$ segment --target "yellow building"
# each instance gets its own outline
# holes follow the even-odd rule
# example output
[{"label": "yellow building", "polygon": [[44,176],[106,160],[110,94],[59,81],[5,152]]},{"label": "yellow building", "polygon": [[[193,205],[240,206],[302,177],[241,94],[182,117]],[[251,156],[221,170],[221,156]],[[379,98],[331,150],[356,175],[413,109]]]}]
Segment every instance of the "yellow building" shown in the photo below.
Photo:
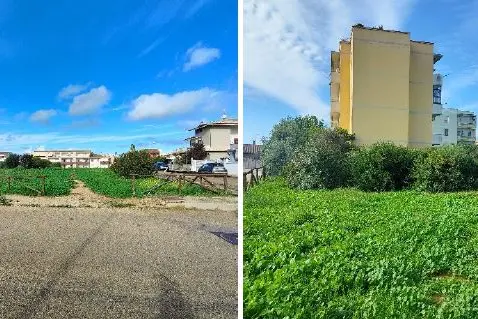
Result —
[{"label": "yellow building", "polygon": [[342,40],[339,46],[339,52],[331,51],[331,122],[333,127],[341,127],[355,134],[358,145],[368,145],[381,141],[388,141],[401,145],[415,147],[432,146],[433,66],[440,56],[433,53],[433,42],[411,41],[409,32],[390,31],[379,28],[367,28],[357,24],[352,29],[350,41]]}]

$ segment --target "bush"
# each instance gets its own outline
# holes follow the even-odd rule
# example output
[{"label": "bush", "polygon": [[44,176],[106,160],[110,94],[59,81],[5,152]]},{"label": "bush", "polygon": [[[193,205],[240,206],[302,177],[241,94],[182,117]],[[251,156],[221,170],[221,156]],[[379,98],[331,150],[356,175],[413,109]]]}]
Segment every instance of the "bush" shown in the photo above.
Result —
[{"label": "bush", "polygon": [[339,129],[330,129],[322,128],[312,134],[306,144],[302,147],[297,149],[293,156],[291,161],[286,167],[285,175],[290,186],[300,189],[326,188],[328,189],[346,186],[349,179],[350,175],[347,159],[347,154],[353,149],[352,142],[354,138],[343,130]]},{"label": "bush", "polygon": [[11,154],[5,159],[4,164],[5,168],[15,168],[18,166],[19,166],[20,155],[16,154]]},{"label": "bush", "polygon": [[413,172],[415,180],[414,185],[416,189],[431,192],[449,192],[475,189],[478,185],[478,160],[469,152],[469,148],[461,146],[448,146],[445,147],[430,149],[423,153],[417,158]]},{"label": "bush", "polygon": [[412,172],[415,158],[419,151],[400,146],[390,143],[378,143],[369,147],[359,148],[350,158],[350,163],[352,174],[352,184],[363,191],[383,191],[400,190],[406,188],[412,184]]},{"label": "bush", "polygon": [[280,122],[273,127],[270,138],[263,140],[263,145],[261,153],[263,164],[269,175],[282,175],[283,169],[292,158],[296,150],[301,149],[309,141],[309,137],[315,133],[319,128],[323,128],[323,123],[318,121],[315,116],[304,116],[293,118],[289,117],[280,121]]},{"label": "bush", "polygon": [[117,158],[115,160],[111,166],[111,169],[117,174],[129,178],[131,174],[146,175],[150,175],[153,173],[154,169],[153,165],[156,159],[150,158],[148,152],[143,150],[139,151],[138,152],[133,146],[130,151],[122,154]]}]

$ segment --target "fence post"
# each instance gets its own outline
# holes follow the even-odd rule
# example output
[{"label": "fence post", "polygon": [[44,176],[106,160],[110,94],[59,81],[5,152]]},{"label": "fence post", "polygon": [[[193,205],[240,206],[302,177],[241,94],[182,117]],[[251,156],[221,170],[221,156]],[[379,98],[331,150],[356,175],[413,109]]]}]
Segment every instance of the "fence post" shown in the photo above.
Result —
[{"label": "fence post", "polygon": [[266,177],[266,169],[263,165],[262,170],[262,178],[265,179]]},{"label": "fence post", "polygon": [[258,183],[260,179],[259,178],[259,168],[254,169],[256,170],[256,180]]},{"label": "fence post", "polygon": [[179,193],[181,193],[183,185],[183,177],[184,177],[183,175],[179,175],[178,181],[179,183],[178,187]]},{"label": "fence post", "polygon": [[39,177],[42,181],[42,191],[41,193],[44,197],[46,193],[46,176],[39,176]]},{"label": "fence post", "polygon": [[228,187],[227,176],[227,174],[223,176],[224,186],[224,191],[227,191]]},{"label": "fence post", "polygon": [[243,187],[244,191],[247,191],[247,172],[244,172],[243,175]]},{"label": "fence post", "polygon": [[135,196],[136,196],[135,185],[135,174],[132,174],[131,186],[132,188],[132,195]]}]

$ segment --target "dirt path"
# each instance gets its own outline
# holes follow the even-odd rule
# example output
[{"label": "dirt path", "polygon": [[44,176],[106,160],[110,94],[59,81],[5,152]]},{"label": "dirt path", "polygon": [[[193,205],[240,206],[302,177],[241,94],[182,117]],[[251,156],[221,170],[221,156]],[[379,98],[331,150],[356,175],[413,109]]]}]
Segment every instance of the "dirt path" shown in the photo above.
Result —
[{"label": "dirt path", "polygon": [[92,191],[81,181],[75,179],[75,186],[72,190],[70,195],[66,196],[48,197],[35,197],[19,195],[7,195],[6,197],[11,200],[12,206],[35,207],[58,207],[81,208],[136,208],[140,209],[180,207],[192,209],[207,210],[237,211],[237,197],[203,197],[187,196],[183,197],[175,196],[164,197],[154,196],[142,198],[136,198],[116,199],[97,194]]}]

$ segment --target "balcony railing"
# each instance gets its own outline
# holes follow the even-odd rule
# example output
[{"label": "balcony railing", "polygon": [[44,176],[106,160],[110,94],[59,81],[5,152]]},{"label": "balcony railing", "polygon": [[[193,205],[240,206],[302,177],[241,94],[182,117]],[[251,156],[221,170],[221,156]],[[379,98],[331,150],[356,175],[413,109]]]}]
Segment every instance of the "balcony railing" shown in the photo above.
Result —
[{"label": "balcony railing", "polygon": [[438,145],[442,144],[443,140],[443,138],[442,134],[433,134],[432,145]]}]

